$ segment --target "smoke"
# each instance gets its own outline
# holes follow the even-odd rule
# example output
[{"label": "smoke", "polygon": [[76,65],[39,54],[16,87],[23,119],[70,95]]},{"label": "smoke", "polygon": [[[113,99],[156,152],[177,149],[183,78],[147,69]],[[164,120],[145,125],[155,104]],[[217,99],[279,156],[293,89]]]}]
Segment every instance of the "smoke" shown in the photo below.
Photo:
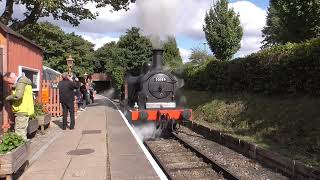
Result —
[{"label": "smoke", "polygon": [[176,7],[178,7],[178,0],[140,0],[136,2],[139,13],[138,21],[141,26],[144,35],[148,37],[152,41],[153,48],[158,49],[163,48],[163,45],[167,40],[169,36],[173,36],[176,29],[178,17],[178,13]]},{"label": "smoke", "polygon": [[138,136],[141,140],[142,141],[147,140],[145,139],[150,139],[160,137],[161,133],[161,130],[156,128],[156,125],[153,123],[147,123],[149,124],[135,125],[133,127]]},{"label": "smoke", "polygon": [[103,95],[109,98],[109,99],[113,99],[115,96],[115,90],[116,89],[112,88],[106,91],[104,91]]}]

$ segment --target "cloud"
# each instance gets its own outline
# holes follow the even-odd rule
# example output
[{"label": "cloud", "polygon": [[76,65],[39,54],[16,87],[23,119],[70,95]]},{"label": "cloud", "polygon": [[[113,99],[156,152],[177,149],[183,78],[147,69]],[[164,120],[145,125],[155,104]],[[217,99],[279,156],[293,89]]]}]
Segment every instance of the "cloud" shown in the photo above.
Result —
[{"label": "cloud", "polygon": [[189,60],[189,58],[191,54],[191,50],[186,49],[182,48],[179,48],[180,54],[182,58],[184,63],[188,62]]},{"label": "cloud", "polygon": [[239,13],[240,15],[240,19],[244,34],[241,43],[241,48],[234,57],[242,57],[246,55],[250,54],[259,50],[262,44],[261,43],[263,39],[262,36],[262,30],[265,25],[266,21],[266,11],[263,9],[248,1],[237,1],[239,2],[230,3],[230,7],[234,8],[235,12]]},{"label": "cloud", "polygon": [[94,33],[79,33],[79,35],[80,35],[85,39],[93,43],[94,44],[95,44],[94,50],[95,48],[95,50],[101,47],[105,44],[113,41],[117,42],[119,39],[119,37],[116,37],[106,36]]},{"label": "cloud", "polygon": [[[128,11],[123,10],[119,11],[111,12],[111,7],[108,6],[103,8],[96,9],[93,4],[85,5],[93,12],[98,12],[99,14],[96,20],[84,20],[78,27],[74,27],[68,23],[62,20],[56,21],[51,18],[42,18],[42,21],[47,20],[56,24],[69,32],[75,31],[74,32],[81,35],[88,40],[96,44],[96,49],[106,43],[118,39],[119,34],[123,34],[129,28],[133,26],[142,27],[146,27],[140,17],[149,16],[140,9],[145,6],[140,3],[153,0],[140,0],[135,3],[130,5],[130,10]],[[191,38],[194,42],[205,41],[204,33],[202,29],[206,11],[210,8],[214,1],[212,0],[161,0],[161,2],[157,0],[161,6],[168,7],[167,13],[162,17],[165,21],[170,20],[169,23],[160,23],[168,26],[165,29],[166,32],[176,36]],[[262,40],[263,40],[261,31],[265,24],[266,20],[266,11],[251,2],[242,0],[243,1],[237,1],[229,4],[229,7],[234,8],[235,12],[239,13],[241,24],[244,30],[244,35],[241,44],[241,48],[235,56],[236,57],[243,56],[259,50]],[[150,26],[153,27],[157,27],[158,23],[161,19],[151,17]],[[21,16],[25,8],[20,6],[15,6],[18,12],[15,16]],[[189,47],[193,47],[192,41],[187,44],[178,41],[178,46]],[[157,11],[158,7],[157,5],[152,5],[147,8],[155,8],[150,11]],[[4,2],[0,2],[1,7],[0,10],[4,8]]]}]

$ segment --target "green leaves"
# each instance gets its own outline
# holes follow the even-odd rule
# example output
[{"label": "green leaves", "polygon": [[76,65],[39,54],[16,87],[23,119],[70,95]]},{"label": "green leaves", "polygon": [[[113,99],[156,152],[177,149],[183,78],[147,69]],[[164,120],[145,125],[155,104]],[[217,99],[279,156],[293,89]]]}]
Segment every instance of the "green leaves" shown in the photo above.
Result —
[{"label": "green leaves", "polygon": [[242,38],[243,34],[243,30],[240,24],[239,15],[236,14],[233,9],[228,9],[228,0],[218,0],[214,7],[209,10],[206,14],[204,21],[205,21],[205,25],[203,26],[203,30],[205,33],[206,39],[213,53],[218,59],[223,61],[230,60],[235,53],[240,49],[240,42]]},{"label": "green leaves", "polygon": [[288,42],[300,42],[320,36],[320,0],[307,0],[303,1],[297,0],[270,0],[270,6],[268,12],[266,25],[262,31],[264,38],[264,48],[269,47],[276,44],[284,44]]},{"label": "green leaves", "polygon": [[169,37],[167,42],[164,45],[164,64],[169,67],[172,68],[177,68],[181,66],[183,64],[179,49],[177,46],[176,39],[173,37]]},{"label": "green leaves", "polygon": [[289,95],[306,94],[320,96],[320,70],[320,37],[300,44],[290,43],[283,45],[275,46],[250,55],[244,58],[239,58],[232,61],[223,62],[219,61],[210,61],[199,66],[187,66],[187,67],[184,73],[187,87],[200,90],[209,89],[216,92],[227,91],[251,92],[268,95],[281,94]]},{"label": "green leaves", "polygon": [[2,141],[0,145],[0,154],[6,154],[6,153],[11,151],[15,149],[25,142],[25,141],[22,137],[15,133],[9,132],[10,133],[5,133],[2,137]]},{"label": "green leaves", "polygon": [[59,27],[47,22],[37,24],[33,25],[29,25],[19,31],[23,35],[28,38],[32,40],[45,49],[44,56],[44,64],[52,68],[61,72],[66,72],[68,69],[66,63],[66,58],[71,54],[75,61],[74,62],[75,66],[74,67],[73,72],[79,75],[83,75],[85,72],[89,73],[93,73],[93,67],[94,51],[92,43],[73,33],[66,33]]},{"label": "green leaves", "polygon": [[[8,11],[4,11],[0,18],[6,25],[12,23],[10,27],[16,30],[23,28],[28,25],[36,24],[39,18],[52,16],[56,20],[60,19],[68,22],[74,26],[78,26],[81,20],[90,19],[90,20],[94,19],[98,16],[97,12],[93,11],[90,5],[93,5],[97,8],[106,7],[104,6],[110,5],[117,11],[123,9],[128,10],[128,7],[131,1],[129,0],[71,0],[73,1],[65,0],[21,0],[17,1],[13,0],[7,0],[5,9]],[[23,20],[16,19],[11,15],[15,14],[13,11],[20,8],[13,8],[14,5],[24,6],[27,11],[24,14],[25,16]]]}]

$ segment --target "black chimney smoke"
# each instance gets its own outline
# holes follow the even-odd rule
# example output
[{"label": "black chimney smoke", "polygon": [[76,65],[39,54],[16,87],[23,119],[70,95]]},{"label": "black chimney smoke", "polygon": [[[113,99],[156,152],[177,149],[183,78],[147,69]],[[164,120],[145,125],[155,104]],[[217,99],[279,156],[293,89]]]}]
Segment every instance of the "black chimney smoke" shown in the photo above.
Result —
[{"label": "black chimney smoke", "polygon": [[153,67],[156,69],[161,69],[163,64],[163,54],[164,50],[160,49],[154,49],[153,52]]}]

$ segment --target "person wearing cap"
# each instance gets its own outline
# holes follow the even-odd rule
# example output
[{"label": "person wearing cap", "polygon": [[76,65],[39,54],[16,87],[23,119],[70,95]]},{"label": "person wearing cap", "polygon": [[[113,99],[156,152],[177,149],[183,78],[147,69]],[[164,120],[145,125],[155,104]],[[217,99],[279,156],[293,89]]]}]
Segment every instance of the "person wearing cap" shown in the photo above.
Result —
[{"label": "person wearing cap", "polygon": [[70,114],[70,129],[74,129],[75,123],[74,101],[75,100],[74,97],[75,95],[74,90],[79,88],[78,87],[77,84],[76,84],[68,74],[69,73],[63,73],[62,76],[63,80],[59,82],[58,86],[59,92],[60,103],[61,103],[63,110],[63,119],[62,129],[65,130],[67,126],[67,120],[68,110]]},{"label": "person wearing cap", "polygon": [[29,117],[34,114],[34,103],[32,89],[32,83],[30,79],[28,79],[23,73],[21,77],[17,78],[15,74],[11,72],[8,78],[9,79],[16,82],[13,88],[12,93],[10,96],[6,97],[6,100],[11,102],[12,104],[12,109],[15,116],[15,133],[16,133],[21,136],[25,139],[27,139],[27,130]]}]

